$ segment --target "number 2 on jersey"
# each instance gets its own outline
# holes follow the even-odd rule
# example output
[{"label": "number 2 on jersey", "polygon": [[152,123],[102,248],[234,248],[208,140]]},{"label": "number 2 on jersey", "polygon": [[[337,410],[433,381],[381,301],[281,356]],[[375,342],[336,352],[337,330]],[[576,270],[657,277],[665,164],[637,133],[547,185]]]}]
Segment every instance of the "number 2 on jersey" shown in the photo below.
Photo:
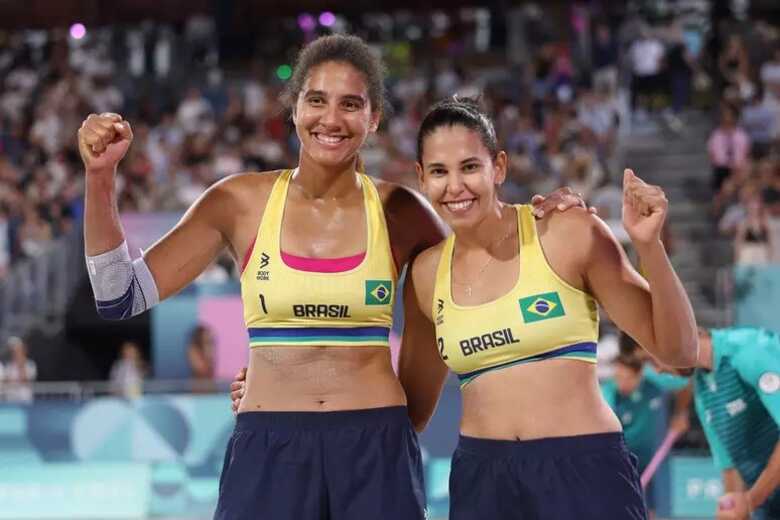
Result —
[{"label": "number 2 on jersey", "polygon": [[437,340],[439,351],[442,359],[446,361],[448,357],[444,352],[444,341],[442,337],[438,337]]}]

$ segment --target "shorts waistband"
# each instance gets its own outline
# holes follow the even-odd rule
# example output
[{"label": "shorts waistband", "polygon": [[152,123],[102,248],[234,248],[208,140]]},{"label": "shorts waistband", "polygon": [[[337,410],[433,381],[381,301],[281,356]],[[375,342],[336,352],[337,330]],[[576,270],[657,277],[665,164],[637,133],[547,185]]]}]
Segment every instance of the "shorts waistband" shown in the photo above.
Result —
[{"label": "shorts waistband", "polygon": [[580,455],[612,449],[627,450],[622,432],[608,432],[604,433],[514,441],[478,438],[460,435],[457,450],[471,454],[489,457],[513,457],[526,459],[537,458],[555,458]]},{"label": "shorts waistband", "polygon": [[244,412],[237,415],[236,424],[236,430],[252,430],[273,427],[295,429],[311,429],[315,430],[385,424],[410,424],[406,405],[375,408],[323,412],[295,411],[268,411]]}]

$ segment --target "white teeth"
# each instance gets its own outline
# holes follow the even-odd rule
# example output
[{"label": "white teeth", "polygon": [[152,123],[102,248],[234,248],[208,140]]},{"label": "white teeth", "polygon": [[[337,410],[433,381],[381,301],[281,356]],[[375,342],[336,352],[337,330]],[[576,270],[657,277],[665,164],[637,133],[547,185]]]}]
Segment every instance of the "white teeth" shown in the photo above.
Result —
[{"label": "white teeth", "polygon": [[321,134],[315,134],[315,137],[317,140],[326,144],[337,144],[344,140],[344,137],[333,136],[329,136]]},{"label": "white teeth", "polygon": [[461,211],[466,209],[470,207],[473,203],[473,199],[471,200],[463,201],[446,203],[448,208],[453,211]]}]

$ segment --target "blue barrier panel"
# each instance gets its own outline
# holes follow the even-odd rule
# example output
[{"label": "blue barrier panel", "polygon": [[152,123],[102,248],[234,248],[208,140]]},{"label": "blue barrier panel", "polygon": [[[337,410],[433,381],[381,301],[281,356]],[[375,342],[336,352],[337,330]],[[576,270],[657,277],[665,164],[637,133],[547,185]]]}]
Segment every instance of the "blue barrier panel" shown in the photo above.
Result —
[{"label": "blue barrier panel", "polygon": [[143,518],[147,516],[209,516],[214,509],[225,446],[232,431],[234,420],[227,395],[191,396],[152,396],[134,401],[111,398],[101,398],[83,402],[42,402],[27,406],[8,404],[0,405],[0,418],[10,419],[0,432],[0,518]]},{"label": "blue barrier panel", "polygon": [[[215,507],[225,447],[233,429],[234,419],[230,409],[229,396],[225,395],[174,395],[145,397],[132,401],[115,398],[99,398],[83,402],[40,402],[30,405],[0,404],[0,519],[50,519],[59,518],[100,519],[156,517],[199,518],[210,517]],[[436,414],[421,440],[425,463],[431,518],[447,517],[449,458],[456,442],[460,405],[457,385],[448,384]]]},{"label": "blue barrier panel", "polygon": [[717,500],[723,493],[723,488],[720,474],[716,469],[710,457],[673,456],[670,462],[672,497],[672,517],[695,518],[713,518],[716,510]]},{"label": "blue barrier panel", "polygon": [[81,464],[54,463],[38,465],[13,465],[0,472],[0,519],[33,519],[37,520],[50,519],[118,519],[143,518],[149,510],[151,494],[149,466],[145,464],[123,463],[87,463]]},{"label": "blue barrier panel", "polygon": [[[147,397],[132,401],[114,398],[100,398],[84,402],[40,402],[29,406],[10,404],[0,406],[0,519],[47,519],[62,518],[99,519],[159,517],[196,518],[210,517],[216,504],[219,478],[226,444],[234,425],[228,395],[169,395]],[[430,518],[447,518],[450,457],[456,445],[461,404],[457,381],[449,380],[436,413],[420,440],[423,456]],[[708,458],[674,456],[670,462],[673,516],[710,518],[721,493],[720,477]]]}]

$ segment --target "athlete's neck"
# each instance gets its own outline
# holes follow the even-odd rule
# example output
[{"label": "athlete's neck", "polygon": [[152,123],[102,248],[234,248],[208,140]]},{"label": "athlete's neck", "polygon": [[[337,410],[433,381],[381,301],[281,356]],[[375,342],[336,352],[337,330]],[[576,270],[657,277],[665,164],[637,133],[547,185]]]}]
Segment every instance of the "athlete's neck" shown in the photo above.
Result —
[{"label": "athlete's neck", "polygon": [[334,168],[328,168],[316,163],[302,153],[299,160],[299,167],[292,179],[291,184],[297,188],[299,194],[308,199],[336,199],[352,195],[356,189],[360,189],[360,182],[355,172],[356,163],[354,159],[342,167]]},{"label": "athlete's neck", "polygon": [[491,248],[499,244],[499,242],[507,242],[508,235],[516,231],[516,224],[517,220],[515,210],[512,206],[496,201],[494,206],[486,217],[478,224],[472,228],[459,230],[455,231],[459,248],[464,249],[481,249],[492,253]]}]

